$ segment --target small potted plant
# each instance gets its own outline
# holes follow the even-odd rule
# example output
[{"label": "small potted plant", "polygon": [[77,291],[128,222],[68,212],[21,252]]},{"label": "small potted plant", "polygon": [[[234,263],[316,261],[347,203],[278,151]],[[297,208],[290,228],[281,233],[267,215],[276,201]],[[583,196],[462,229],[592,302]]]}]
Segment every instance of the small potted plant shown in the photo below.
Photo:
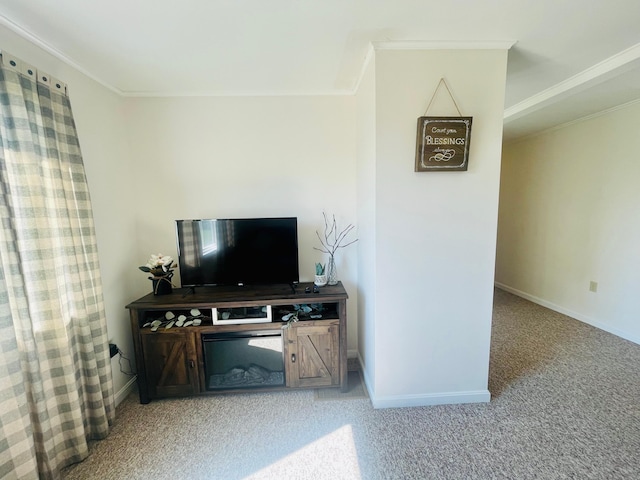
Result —
[{"label": "small potted plant", "polygon": [[325,265],[320,263],[316,263],[315,266],[315,279],[314,284],[319,287],[323,286],[327,284],[327,277],[325,273]]},{"label": "small potted plant", "polygon": [[142,271],[151,274],[149,278],[153,284],[153,293],[157,295],[171,294],[173,285],[171,281],[176,265],[174,265],[172,257],[159,254],[152,254],[147,264],[138,268]]}]

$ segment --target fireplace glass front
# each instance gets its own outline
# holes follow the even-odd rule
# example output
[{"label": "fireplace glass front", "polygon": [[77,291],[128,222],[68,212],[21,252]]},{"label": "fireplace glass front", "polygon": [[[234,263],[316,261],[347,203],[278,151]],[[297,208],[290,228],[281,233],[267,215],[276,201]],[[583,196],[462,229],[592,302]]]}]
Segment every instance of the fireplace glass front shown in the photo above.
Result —
[{"label": "fireplace glass front", "polygon": [[211,333],[202,335],[202,339],[205,363],[205,372],[208,390],[215,390],[266,387],[281,386],[285,384],[283,348],[281,330],[256,330],[254,331]]}]

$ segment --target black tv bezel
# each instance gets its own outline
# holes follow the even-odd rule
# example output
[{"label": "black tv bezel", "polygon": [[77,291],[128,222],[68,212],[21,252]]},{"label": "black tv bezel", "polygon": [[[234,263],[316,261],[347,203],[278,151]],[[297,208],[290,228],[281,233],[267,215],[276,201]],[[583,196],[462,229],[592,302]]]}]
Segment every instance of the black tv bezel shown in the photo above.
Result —
[{"label": "black tv bezel", "polygon": [[[247,217],[245,218],[213,218],[191,219],[181,219],[175,220],[176,243],[178,254],[178,267],[180,271],[180,282],[182,288],[212,287],[256,285],[276,285],[281,284],[294,285],[299,283],[300,268],[299,270],[298,220],[297,217]],[[185,283],[183,277],[183,264],[184,258],[181,249],[181,245],[180,230],[178,224],[181,222],[221,222],[254,221],[258,222],[273,221],[282,221],[285,220],[292,221],[294,229],[295,248],[291,251],[295,250],[295,278],[286,281],[280,278],[277,278],[271,281],[267,280],[258,282],[232,281],[221,281],[217,283],[210,283],[206,282],[200,283]]]}]

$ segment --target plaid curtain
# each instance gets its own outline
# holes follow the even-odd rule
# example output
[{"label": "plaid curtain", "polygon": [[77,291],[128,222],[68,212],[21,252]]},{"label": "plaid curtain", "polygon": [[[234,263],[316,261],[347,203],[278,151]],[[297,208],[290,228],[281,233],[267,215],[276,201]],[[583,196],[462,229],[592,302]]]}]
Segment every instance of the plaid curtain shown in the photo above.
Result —
[{"label": "plaid curtain", "polygon": [[33,479],[60,478],[60,469],[88,456],[87,440],[105,438],[114,419],[115,409],[106,323],[90,198],[70,103],[63,85],[3,52],[0,73],[0,365],[0,478]]}]

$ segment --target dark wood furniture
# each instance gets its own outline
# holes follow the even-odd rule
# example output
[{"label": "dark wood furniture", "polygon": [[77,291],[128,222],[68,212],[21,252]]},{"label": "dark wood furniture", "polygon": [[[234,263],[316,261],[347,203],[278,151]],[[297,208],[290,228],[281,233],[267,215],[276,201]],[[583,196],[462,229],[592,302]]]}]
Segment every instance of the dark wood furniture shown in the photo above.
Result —
[{"label": "dark wood furniture", "polygon": [[[176,289],[170,295],[155,295],[151,293],[127,305],[129,310],[136,359],[138,388],[141,404],[156,398],[216,393],[222,392],[208,388],[205,367],[206,361],[202,338],[204,334],[272,331],[281,329],[284,360],[284,386],[267,388],[272,389],[334,387],[347,391],[346,301],[348,296],[340,281],[337,285],[320,287],[319,293],[313,293],[313,283],[295,285],[295,291],[288,285],[277,285],[254,287],[200,287],[193,289]],[[272,323],[214,324],[212,320],[212,309],[238,309],[271,306],[273,316]],[[163,326],[154,331],[147,323],[164,318],[166,312],[172,312],[177,317],[182,314],[188,316],[194,307],[203,313],[202,323],[198,326],[174,326],[168,329]],[[281,312],[295,311],[301,305],[313,305],[323,310],[322,318],[311,318],[301,313],[297,322],[282,322]],[[231,388],[223,391],[232,392],[240,390]]]}]

